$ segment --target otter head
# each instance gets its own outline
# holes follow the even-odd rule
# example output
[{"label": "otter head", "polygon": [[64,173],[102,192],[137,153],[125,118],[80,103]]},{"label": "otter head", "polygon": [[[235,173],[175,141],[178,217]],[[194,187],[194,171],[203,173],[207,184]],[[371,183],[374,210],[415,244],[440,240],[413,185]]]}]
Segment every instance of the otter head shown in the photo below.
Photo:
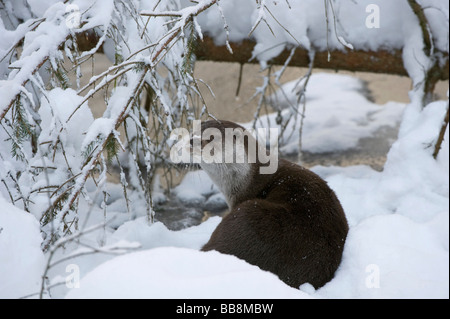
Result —
[{"label": "otter head", "polygon": [[[267,154],[266,143],[266,135],[258,129],[258,138],[254,137],[250,131],[235,123],[227,121],[210,120],[204,122],[194,121],[193,133],[189,134],[185,128],[179,128],[172,131],[170,139],[179,139],[180,135],[182,140],[171,146],[170,154],[171,160],[175,163],[198,163],[225,195],[230,208],[240,200],[244,200],[249,191],[253,192],[257,189],[251,183],[255,181],[259,175],[273,174],[278,169],[278,146],[277,142],[278,132],[274,133],[269,129],[270,137],[275,137],[275,143],[270,142],[270,150]],[[259,143],[261,137],[264,141]]]},{"label": "otter head", "polygon": [[225,195],[228,204],[231,208],[236,202],[244,190],[246,189],[256,173],[259,166],[259,162],[257,157],[259,146],[252,134],[241,126],[229,121],[222,121],[210,120],[202,123],[200,132],[194,132],[191,141],[192,154],[194,161],[199,163],[201,167],[210,177]]}]

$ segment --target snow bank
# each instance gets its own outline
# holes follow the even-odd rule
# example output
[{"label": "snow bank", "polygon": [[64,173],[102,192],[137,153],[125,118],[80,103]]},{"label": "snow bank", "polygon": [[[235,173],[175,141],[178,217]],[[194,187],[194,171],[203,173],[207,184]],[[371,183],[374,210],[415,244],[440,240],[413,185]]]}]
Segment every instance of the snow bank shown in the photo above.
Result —
[{"label": "snow bank", "polygon": [[[105,250],[105,247],[113,247],[119,245],[123,247],[127,246],[134,247],[138,244],[141,250],[148,250],[161,247],[174,247],[198,250],[207,242],[211,234],[220,221],[219,217],[210,218],[205,222],[199,225],[176,231],[169,230],[165,225],[160,222],[149,224],[146,215],[133,220],[125,221],[115,229],[107,227],[105,229],[101,227],[97,230],[84,235],[83,236],[80,244],[74,242],[66,244],[64,250],[58,250],[55,254],[53,260],[58,261],[70,255],[72,256],[86,247],[98,247]],[[70,275],[67,271],[67,266],[71,265],[75,265],[78,272],[79,278],[83,278],[101,264],[107,262],[112,259],[116,255],[100,253],[74,257],[58,264],[49,271],[49,278],[53,281],[60,281]],[[50,290],[52,298],[62,298],[72,289],[65,285],[61,285]],[[91,208],[93,217],[89,219],[89,225],[97,225],[102,222],[101,218],[102,212],[100,208]],[[107,218],[111,218],[110,213]]]},{"label": "snow bank", "polygon": [[384,171],[379,173],[363,167],[339,168],[315,167],[315,171],[324,177],[340,198],[350,224],[350,229],[341,266],[334,279],[316,294],[323,297],[366,298],[449,298],[449,195],[448,154],[448,128],[441,152],[437,160],[432,159],[433,147],[448,104],[444,100],[430,104],[421,110],[413,104],[409,105],[402,122],[399,137],[389,151]]},{"label": "snow bank", "polygon": [[218,188],[211,180],[205,172],[200,170],[187,173],[180,184],[173,189],[174,194],[184,203],[189,204],[195,204],[199,206],[203,205],[208,197],[219,192]]},{"label": "snow bank", "polygon": [[448,200],[449,196],[448,153],[449,136],[448,127],[444,137],[443,147],[437,160],[431,156],[448,106],[448,102],[438,101],[428,105],[422,110],[413,105],[409,105],[400,128],[398,141],[393,144],[387,156],[387,160],[379,187],[379,201],[393,212],[399,213],[419,221],[426,221],[443,211],[448,211]]},{"label": "snow bank", "polygon": [[[327,298],[449,298],[449,266],[448,243],[446,249],[442,235],[446,236],[448,241],[448,225],[446,234],[444,225],[449,223],[448,212],[443,212],[428,223],[417,223],[401,215],[380,215],[368,218],[351,228],[346,243],[342,263],[334,279],[315,293],[319,296]],[[437,223],[444,223],[440,227]]]},{"label": "snow bank", "polygon": [[0,193],[0,295],[0,299],[9,298],[18,298],[37,293],[40,291],[40,287],[45,264],[45,258],[40,246],[42,239],[40,235],[40,229],[39,224],[33,216],[17,208],[4,199]]},{"label": "snow bank", "polygon": [[[340,151],[357,147],[360,139],[373,136],[375,132],[384,126],[396,127],[400,121],[405,105],[401,103],[389,102],[384,105],[380,105],[370,102],[365,95],[365,89],[362,81],[350,76],[338,74],[317,73],[311,76],[306,89],[306,107],[302,139],[302,150],[314,153]],[[294,117],[286,128],[283,138],[280,142],[282,151],[289,154],[298,152],[298,139],[301,116],[296,111],[297,99],[296,90],[302,86],[302,82],[295,80],[285,84],[274,94],[270,98],[274,107],[281,109],[281,115],[285,120]],[[260,116],[257,127],[275,128],[280,126],[276,123],[277,114],[273,113],[266,116]],[[252,127],[252,122],[242,124],[246,127]],[[302,107],[298,107],[298,111],[302,112]]]},{"label": "snow bank", "polygon": [[140,243],[143,249],[148,249],[166,246],[195,249],[199,250],[209,239],[210,235],[221,221],[221,218],[217,217],[212,217],[202,224],[177,231],[172,231],[158,221],[150,226],[144,217],[125,223],[116,230],[110,237],[111,242],[117,242],[121,240]]},{"label": "snow bank", "polygon": [[80,284],[80,288],[71,290],[65,298],[307,298],[307,295],[282,283],[274,274],[260,270],[257,266],[252,266],[234,256],[224,255],[217,252],[202,252],[190,249],[164,247],[133,253],[118,257],[101,265],[84,277]]}]

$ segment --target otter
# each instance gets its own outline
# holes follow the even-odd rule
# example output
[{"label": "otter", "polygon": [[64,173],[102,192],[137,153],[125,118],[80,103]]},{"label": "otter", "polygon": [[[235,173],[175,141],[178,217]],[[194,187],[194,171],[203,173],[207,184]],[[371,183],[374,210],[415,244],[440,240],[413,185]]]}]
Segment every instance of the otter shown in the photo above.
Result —
[{"label": "otter", "polygon": [[[260,169],[263,164],[257,156],[249,156],[250,143],[256,143],[258,152],[266,152],[266,148],[259,144],[252,135],[244,133],[243,145],[246,152],[245,161],[237,162],[201,161],[200,166],[210,177],[223,193],[229,206],[229,212],[215,229],[209,240],[200,250],[205,251],[215,250],[222,253],[233,255],[276,275],[288,285],[298,289],[303,283],[309,283],[317,289],[331,280],[341,261],[345,242],[349,228],[344,211],[336,195],[323,179],[308,169],[284,159],[279,159],[275,172],[270,174],[261,174]],[[208,134],[209,129],[214,129],[225,136],[227,128],[239,132],[247,132],[242,126],[229,121],[209,120],[201,123],[202,138],[199,142],[203,151],[210,144],[214,144],[213,134]],[[214,147],[225,147],[223,140],[218,140]],[[235,145],[239,140],[239,136],[233,135]],[[236,144],[232,151],[236,153]]]}]

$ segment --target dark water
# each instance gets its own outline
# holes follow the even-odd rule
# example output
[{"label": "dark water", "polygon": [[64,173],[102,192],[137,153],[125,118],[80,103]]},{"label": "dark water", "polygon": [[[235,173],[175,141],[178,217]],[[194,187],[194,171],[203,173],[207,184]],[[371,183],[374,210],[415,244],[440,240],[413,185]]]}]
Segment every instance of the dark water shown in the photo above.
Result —
[{"label": "dark water", "polygon": [[208,198],[205,198],[205,202],[201,203],[195,202],[188,202],[182,201],[172,193],[168,195],[166,201],[155,205],[155,219],[163,223],[169,230],[178,230],[197,225],[209,218],[213,216],[223,216],[228,210],[227,204],[223,202],[216,205],[206,205]]}]

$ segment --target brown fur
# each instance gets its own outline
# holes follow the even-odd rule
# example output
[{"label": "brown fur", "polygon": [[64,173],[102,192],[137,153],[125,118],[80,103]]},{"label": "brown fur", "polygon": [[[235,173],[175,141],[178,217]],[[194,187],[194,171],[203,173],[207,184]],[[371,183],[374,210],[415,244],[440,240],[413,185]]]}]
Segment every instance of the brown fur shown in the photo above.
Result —
[{"label": "brown fur", "polygon": [[[250,263],[275,274],[288,285],[297,288],[304,283],[310,283],[317,289],[332,279],[336,270],[340,264],[348,227],[344,212],[337,197],[324,180],[309,170],[280,158],[277,171],[270,175],[259,174],[259,163],[252,164],[248,186],[236,190],[237,194],[229,213],[223,219],[202,249],[203,251],[216,250],[223,253],[234,255]],[[209,121],[201,128],[212,127],[240,127],[234,123],[222,121],[219,124],[215,121]]]}]

